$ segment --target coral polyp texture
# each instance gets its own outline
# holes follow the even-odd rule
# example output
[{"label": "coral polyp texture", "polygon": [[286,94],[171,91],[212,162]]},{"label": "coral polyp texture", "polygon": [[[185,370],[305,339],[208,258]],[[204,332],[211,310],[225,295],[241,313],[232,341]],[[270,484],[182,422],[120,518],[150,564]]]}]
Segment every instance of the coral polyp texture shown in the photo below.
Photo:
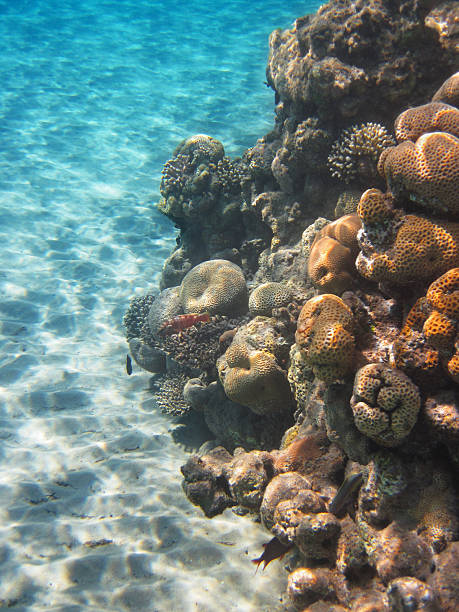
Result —
[{"label": "coral polyp texture", "polygon": [[426,297],[419,298],[410,311],[408,315],[399,337],[394,345],[395,362],[405,369],[419,370],[436,374],[440,365],[449,377],[455,382],[459,384],[459,268],[453,268],[440,277],[429,286]]},{"label": "coral polyp texture", "polygon": [[432,102],[427,104],[412,108],[406,110],[397,117],[394,125],[397,142],[400,143],[407,140],[414,142],[423,134],[431,132],[446,132],[459,138],[459,110],[453,106],[439,102]]},{"label": "coral polyp texture", "polygon": [[451,134],[443,132],[432,132],[421,135],[415,142],[405,141],[395,147],[390,147],[381,154],[378,164],[379,171],[385,177],[389,189],[394,196],[399,197],[405,195],[418,204],[438,213],[450,213],[455,215],[459,214],[459,202],[457,196],[459,188],[459,139]]},{"label": "coral polyp texture", "polygon": [[219,377],[228,398],[251,409],[256,414],[269,414],[275,412],[288,412],[291,407],[291,395],[286,372],[279,363],[286,359],[288,354],[288,345],[283,338],[273,327],[274,320],[258,317],[247,325],[239,328],[230,345],[223,356],[218,359],[217,366]]},{"label": "coral polyp texture", "polygon": [[292,299],[292,292],[286,283],[271,282],[267,282],[258,286],[250,293],[249,302],[248,304],[250,313],[253,316],[261,315],[266,316],[271,316],[273,309],[288,305],[288,304]]},{"label": "coral polyp texture", "polygon": [[338,139],[332,146],[328,159],[328,166],[332,176],[348,183],[359,176],[369,179],[376,174],[377,164],[379,157],[383,150],[395,144],[394,138],[390,135],[385,127],[379,124],[371,122],[365,124],[355,125],[343,131]]},{"label": "coral polyp texture", "polygon": [[[359,239],[361,250],[356,260],[356,268],[362,276],[374,281],[384,281],[399,285],[409,282],[420,282],[429,281],[451,268],[459,265],[459,223],[444,221],[435,221],[416,215],[393,215],[386,199],[379,197],[374,192],[365,194],[365,198],[358,207],[364,224]],[[371,219],[371,223],[364,222]]]},{"label": "coral polyp texture", "polygon": [[459,105],[459,72],[457,72],[449,77],[441,86],[434,95],[432,99],[433,102],[441,102],[458,107]]},{"label": "coral polyp texture", "polygon": [[207,312],[211,314],[228,314],[237,315],[247,311],[248,303],[248,294],[244,275],[240,267],[230,261],[219,259],[202,262],[190,270],[184,277],[180,286],[180,298],[185,313],[196,313]]},{"label": "coral polyp texture", "polygon": [[351,402],[355,424],[359,430],[382,446],[393,447],[398,445],[408,436],[417,420],[421,402],[419,389],[405,374],[384,364],[370,364],[361,368],[356,374]]},{"label": "coral polyp texture", "polygon": [[361,226],[360,218],[355,214],[351,214],[342,217],[324,227],[317,235],[312,246],[308,261],[308,273],[314,285],[322,292],[340,294],[344,291],[351,288],[355,283],[355,259],[358,251],[357,234]]},{"label": "coral polyp texture", "polygon": [[295,339],[306,364],[310,366],[317,377],[326,382],[331,382],[344,377],[350,372],[353,366],[355,350],[354,323],[352,312],[342,299],[332,294],[325,294],[310,299],[303,307],[299,315]]}]

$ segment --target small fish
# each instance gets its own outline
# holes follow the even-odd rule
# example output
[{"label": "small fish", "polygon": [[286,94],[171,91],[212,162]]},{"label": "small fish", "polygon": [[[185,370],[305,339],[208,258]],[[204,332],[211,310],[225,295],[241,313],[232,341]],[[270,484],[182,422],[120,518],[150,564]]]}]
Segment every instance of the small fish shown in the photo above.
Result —
[{"label": "small fish", "polygon": [[363,481],[363,472],[358,472],[353,474],[352,474],[345,479],[332,500],[329,505],[328,511],[336,515],[342,510],[357,492]]},{"label": "small fish", "polygon": [[127,354],[126,361],[126,371],[128,375],[131,375],[132,373],[132,362],[129,354]]},{"label": "small fish", "polygon": [[257,571],[261,563],[263,563],[263,571],[268,564],[272,561],[276,559],[282,559],[285,554],[293,547],[293,544],[284,545],[277,537],[273,537],[269,542],[263,544],[264,551],[260,557],[256,559],[252,559],[252,563],[257,565]]},{"label": "small fish", "polygon": [[210,321],[210,313],[189,313],[187,314],[177,315],[177,316],[165,321],[161,326],[158,333],[169,335],[177,333],[190,327],[199,322],[205,323]]}]

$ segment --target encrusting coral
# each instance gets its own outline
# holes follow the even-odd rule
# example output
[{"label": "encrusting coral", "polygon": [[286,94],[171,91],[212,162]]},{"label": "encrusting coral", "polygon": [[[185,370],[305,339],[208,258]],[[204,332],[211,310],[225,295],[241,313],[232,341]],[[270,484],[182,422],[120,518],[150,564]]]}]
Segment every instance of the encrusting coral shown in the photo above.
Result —
[{"label": "encrusting coral", "polygon": [[351,214],[342,217],[327,225],[319,231],[312,245],[308,261],[308,273],[314,285],[323,293],[332,293],[339,294],[355,285],[355,259],[358,252],[357,234],[362,225],[357,214]]},{"label": "encrusting coral", "polygon": [[347,183],[358,177],[367,179],[375,176],[379,157],[383,150],[395,144],[393,137],[389,134],[384,126],[370,122],[365,124],[355,125],[343,131],[337,141],[333,145],[328,160],[328,166],[332,176],[342,180]]},{"label": "encrusting coral", "polygon": [[355,342],[354,333],[354,323],[352,311],[340,298],[332,294],[325,294],[309,299],[303,307],[299,316],[295,338],[306,363],[311,367],[315,375],[320,379],[330,383],[347,375],[352,369],[354,365]]},{"label": "encrusting coral", "polygon": [[368,364],[360,369],[356,374],[351,404],[357,428],[364,434],[383,446],[392,447],[399,445],[408,435],[416,422],[421,404],[419,389],[414,384],[404,373],[384,364]]}]

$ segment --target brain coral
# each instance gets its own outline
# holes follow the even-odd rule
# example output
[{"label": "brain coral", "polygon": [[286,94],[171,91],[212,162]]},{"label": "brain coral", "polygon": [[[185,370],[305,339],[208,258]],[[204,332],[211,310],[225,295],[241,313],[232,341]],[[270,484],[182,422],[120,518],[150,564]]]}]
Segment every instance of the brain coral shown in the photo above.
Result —
[{"label": "brain coral", "polygon": [[433,102],[443,102],[455,106],[459,106],[459,72],[457,72],[446,80],[435,94],[432,99]]},{"label": "brain coral", "polygon": [[407,109],[396,118],[395,123],[395,132],[398,143],[408,140],[415,142],[422,135],[429,132],[446,132],[459,138],[459,110],[453,106],[439,102],[431,102],[424,105]]},{"label": "brain coral", "polygon": [[332,382],[345,376],[353,366],[355,347],[353,314],[349,307],[338,297],[332,294],[325,294],[308,300],[301,310],[298,320],[295,338],[304,358],[305,363],[310,366],[317,377],[326,382]]},{"label": "brain coral", "polygon": [[266,414],[288,410],[291,404],[291,395],[286,373],[278,364],[287,358],[289,347],[285,339],[274,329],[275,319],[270,319],[263,317],[257,317],[252,321],[239,328],[231,344],[223,356],[218,359],[217,366],[219,377],[228,398],[251,409],[255,414]]},{"label": "brain coral", "polygon": [[356,374],[351,405],[353,411],[355,424],[359,430],[382,446],[391,447],[399,445],[410,432],[416,422],[421,403],[419,390],[405,374],[384,364],[370,364],[361,368]]},{"label": "brain coral", "polygon": [[385,178],[389,189],[394,196],[407,195],[415,202],[432,210],[459,214],[459,202],[457,195],[459,188],[459,139],[452,135],[444,132],[432,132],[420,136],[414,145],[411,141],[403,142],[395,147],[390,147],[382,152],[378,165],[378,169]]},{"label": "brain coral", "polygon": [[331,175],[348,183],[360,175],[364,177],[375,175],[378,158],[384,149],[395,144],[393,139],[388,133],[385,127],[379,124],[372,122],[350,127],[342,132],[339,139],[333,144],[328,159],[328,165]]},{"label": "brain coral", "polygon": [[292,293],[290,289],[285,283],[273,282],[266,282],[256,287],[251,293],[249,299],[249,310],[251,314],[255,316],[258,315],[271,316],[273,309],[285,306],[292,300]]},{"label": "brain coral", "polygon": [[[393,217],[393,224],[386,224],[364,225],[364,231],[359,238],[361,250],[356,260],[356,266],[360,274],[372,281],[385,281],[395,284],[402,284],[412,281],[420,282],[428,281],[451,268],[459,265],[459,223],[432,221],[419,216],[410,214],[399,218]],[[359,209],[364,219],[383,220],[388,208],[384,209],[385,203],[369,194]],[[376,207],[372,209],[372,201],[376,202]]]},{"label": "brain coral", "polygon": [[353,286],[354,282],[353,274],[355,269],[354,262],[358,251],[357,234],[361,226],[360,218],[355,214],[346,215],[327,225],[317,234],[312,246],[308,262],[308,273],[315,286],[322,292],[339,294]]},{"label": "brain coral", "polygon": [[183,279],[180,288],[180,297],[184,311],[190,313],[208,312],[212,314],[235,315],[247,312],[247,302],[248,298],[245,280],[242,270],[235,264],[229,261],[220,259],[215,259],[203,262],[190,270]]}]

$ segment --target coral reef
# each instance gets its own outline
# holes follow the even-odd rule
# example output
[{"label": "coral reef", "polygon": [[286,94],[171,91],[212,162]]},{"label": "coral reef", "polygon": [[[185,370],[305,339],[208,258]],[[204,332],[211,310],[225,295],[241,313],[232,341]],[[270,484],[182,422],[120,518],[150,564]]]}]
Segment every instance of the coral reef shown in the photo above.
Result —
[{"label": "coral reef", "polygon": [[[160,409],[176,415],[192,409],[211,438],[182,466],[184,494],[210,518],[231,507],[236,514],[251,514],[273,538],[256,562],[266,564],[288,552],[288,599],[297,611],[454,610],[459,606],[457,574],[459,527],[457,490],[459,422],[458,388],[459,380],[459,216],[458,73],[451,75],[458,58],[454,3],[431,0],[339,0],[325,4],[316,14],[297,19],[291,29],[271,34],[266,83],[275,90],[276,116],[274,128],[238,159],[230,160],[217,140],[202,134],[182,142],[164,168],[159,209],[178,225],[177,247],[164,265],[159,295],[133,299],[124,320],[131,354],[142,369],[157,373],[151,385]],[[397,146],[384,126],[394,127]]]}]

